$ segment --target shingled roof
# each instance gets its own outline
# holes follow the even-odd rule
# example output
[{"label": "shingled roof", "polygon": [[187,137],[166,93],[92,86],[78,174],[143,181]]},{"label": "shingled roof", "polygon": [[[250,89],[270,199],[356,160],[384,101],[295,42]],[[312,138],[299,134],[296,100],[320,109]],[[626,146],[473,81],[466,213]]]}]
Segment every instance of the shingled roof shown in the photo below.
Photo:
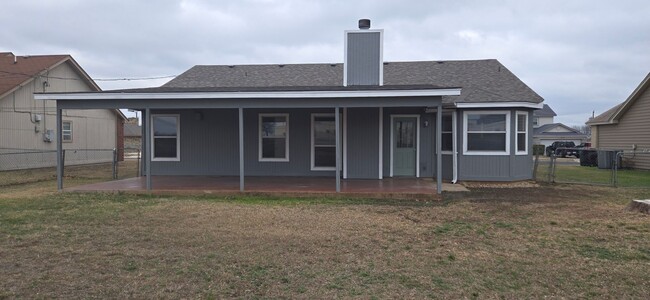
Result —
[{"label": "shingled roof", "polygon": [[[443,103],[466,102],[520,102],[541,103],[543,99],[498,61],[494,59],[485,60],[390,62],[384,62],[384,86],[389,87],[415,87],[419,86],[452,87],[461,87],[462,91],[460,96],[443,96]],[[250,65],[197,65],[157,89],[146,89],[147,92],[223,90],[257,90],[334,89],[343,88],[343,64],[322,64]]]},{"label": "shingled roof", "polygon": [[542,109],[534,111],[534,116],[537,117],[554,117],[558,115],[553,111],[549,105],[545,104],[544,104]]},{"label": "shingled roof", "polygon": [[[42,55],[16,56],[10,52],[0,52],[0,98],[22,85],[32,80],[41,73],[62,63],[69,61],[76,66],[80,73],[82,70],[70,55]],[[101,90],[90,78],[87,74],[83,73],[82,77],[87,78],[90,86],[94,87],[97,91]]]}]

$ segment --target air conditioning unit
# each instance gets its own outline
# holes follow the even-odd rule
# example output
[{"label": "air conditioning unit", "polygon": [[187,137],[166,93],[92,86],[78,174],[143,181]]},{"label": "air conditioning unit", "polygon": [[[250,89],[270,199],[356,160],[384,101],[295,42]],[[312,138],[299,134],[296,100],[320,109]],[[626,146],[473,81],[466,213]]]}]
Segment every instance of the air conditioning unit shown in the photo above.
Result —
[{"label": "air conditioning unit", "polygon": [[43,141],[46,142],[52,142],[52,141],[54,138],[54,130],[50,129],[47,129],[43,134]]}]

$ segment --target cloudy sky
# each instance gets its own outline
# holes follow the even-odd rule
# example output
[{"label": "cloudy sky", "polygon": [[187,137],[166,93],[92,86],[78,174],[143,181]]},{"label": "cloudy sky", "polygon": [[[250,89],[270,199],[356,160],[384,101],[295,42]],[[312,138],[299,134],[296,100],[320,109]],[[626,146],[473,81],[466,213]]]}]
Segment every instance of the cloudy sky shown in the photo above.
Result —
[{"label": "cloudy sky", "polygon": [[[650,1],[518,1],[387,1],[229,0],[159,0],[155,1],[115,0],[21,0],[3,2],[0,20],[0,51],[11,51],[18,55],[53,54],[71,54],[92,77],[98,79],[155,77],[179,74],[196,64],[233,64],[343,62],[343,30],[356,29],[358,18],[371,18],[373,27],[385,29],[384,61],[475,59],[497,58],[546,100],[560,116],[555,120],[571,125],[583,124],[594,110],[597,114],[624,100],[650,70]],[[158,86],[166,80],[97,81],[103,89]]]}]

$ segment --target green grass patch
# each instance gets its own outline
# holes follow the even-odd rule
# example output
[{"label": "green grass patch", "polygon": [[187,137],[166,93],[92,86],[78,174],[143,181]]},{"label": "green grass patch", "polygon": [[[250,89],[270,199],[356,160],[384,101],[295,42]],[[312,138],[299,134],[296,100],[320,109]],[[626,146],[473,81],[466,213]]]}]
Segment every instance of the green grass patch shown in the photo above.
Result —
[{"label": "green grass patch", "polygon": [[[612,176],[612,170],[606,169],[600,169],[596,167],[576,166],[568,166],[558,165],[556,168],[556,173],[555,178],[556,182],[570,182],[587,183],[607,185],[611,184]],[[618,173],[618,186],[625,187],[650,187],[650,171],[644,170],[621,169],[617,171]]]}]

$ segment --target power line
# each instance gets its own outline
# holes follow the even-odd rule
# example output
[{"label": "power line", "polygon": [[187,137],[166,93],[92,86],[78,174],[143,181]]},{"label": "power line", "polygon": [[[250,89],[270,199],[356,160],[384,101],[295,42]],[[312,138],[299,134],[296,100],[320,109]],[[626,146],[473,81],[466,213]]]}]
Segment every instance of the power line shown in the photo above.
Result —
[{"label": "power line", "polygon": [[[92,80],[97,81],[129,81],[150,80],[170,78],[176,77],[178,75],[167,75],[165,76],[139,77],[135,77],[113,78],[92,78]],[[0,70],[0,72],[7,74],[14,75],[30,77],[35,78],[39,77],[49,79],[73,80],[81,80],[78,78],[62,77],[43,75],[35,74],[37,75],[32,75],[24,73],[4,71]],[[3,77],[7,78],[4,75]],[[11,76],[6,76],[9,77]]]}]

